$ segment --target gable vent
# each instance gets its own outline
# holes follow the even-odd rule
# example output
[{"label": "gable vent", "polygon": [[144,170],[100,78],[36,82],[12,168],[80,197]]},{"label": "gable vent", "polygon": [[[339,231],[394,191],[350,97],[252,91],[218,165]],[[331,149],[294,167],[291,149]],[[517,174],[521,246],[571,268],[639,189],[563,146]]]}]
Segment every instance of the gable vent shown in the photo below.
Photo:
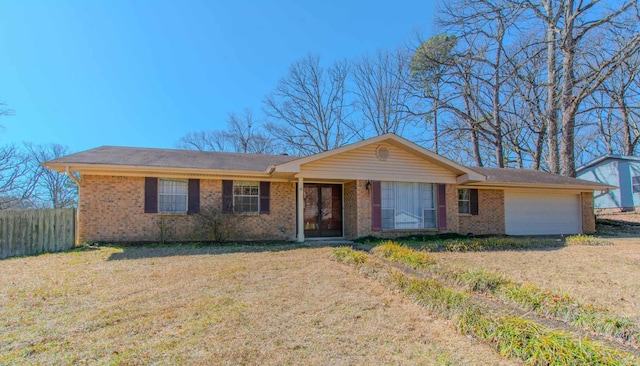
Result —
[{"label": "gable vent", "polygon": [[378,146],[376,149],[376,154],[377,158],[381,161],[385,161],[388,160],[390,154],[389,149],[383,146]]}]

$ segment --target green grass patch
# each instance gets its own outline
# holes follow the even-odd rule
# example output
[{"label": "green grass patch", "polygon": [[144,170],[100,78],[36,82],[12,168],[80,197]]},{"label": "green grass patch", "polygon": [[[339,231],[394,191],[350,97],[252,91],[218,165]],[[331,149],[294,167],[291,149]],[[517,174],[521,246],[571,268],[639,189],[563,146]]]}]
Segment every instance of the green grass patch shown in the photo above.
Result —
[{"label": "green grass patch", "polygon": [[426,268],[436,263],[436,259],[431,254],[424,252],[413,250],[404,246],[391,241],[386,241],[373,248],[372,252],[377,255],[388,259],[394,261],[403,263],[415,269]]},{"label": "green grass patch", "polygon": [[359,265],[365,263],[368,257],[365,253],[358,251],[354,250],[349,247],[340,247],[332,250],[332,258],[336,260],[348,263],[353,264]]},{"label": "green grass patch", "polygon": [[570,236],[566,238],[566,245],[585,245],[596,246],[609,245],[613,245],[613,242],[610,240],[598,237],[588,235],[584,235],[580,234],[581,235],[576,235]]},{"label": "green grass patch", "polygon": [[500,287],[509,282],[504,276],[486,271],[484,269],[479,271],[468,271],[455,276],[458,280],[458,281],[463,283],[468,287],[470,291],[481,293],[493,293]]},{"label": "green grass patch", "polygon": [[[552,330],[532,321],[511,317],[500,317],[478,306],[467,294],[447,287],[435,279],[420,279],[389,268],[384,276],[376,269],[377,279],[389,286],[399,289],[403,294],[419,303],[423,307],[448,320],[453,320],[458,331],[479,340],[493,345],[502,355],[520,359],[531,365],[565,364],[570,365],[586,364],[609,365],[634,365],[638,363],[632,355],[620,352],[606,345],[583,338],[577,339],[566,333]],[[361,258],[351,248],[338,248],[333,250],[333,258],[344,262],[357,263],[350,258]],[[469,281],[482,284],[481,288],[490,287],[485,279],[491,278],[501,284],[503,279],[485,275],[468,275]],[[360,262],[360,268],[377,265],[369,260],[365,259]],[[366,259],[367,254],[361,253]]]}]

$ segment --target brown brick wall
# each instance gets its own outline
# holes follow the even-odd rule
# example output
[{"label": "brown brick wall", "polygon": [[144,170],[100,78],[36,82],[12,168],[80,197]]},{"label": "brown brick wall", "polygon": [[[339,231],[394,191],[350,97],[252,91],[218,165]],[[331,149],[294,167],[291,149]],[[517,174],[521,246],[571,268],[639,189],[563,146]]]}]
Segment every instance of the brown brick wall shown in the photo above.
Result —
[{"label": "brown brick wall", "polygon": [[[167,240],[183,241],[192,240],[204,240],[197,232],[197,217],[193,215],[144,214],[144,177],[101,176],[83,175],[80,188],[78,242],[102,241],[115,242],[156,241],[160,239],[160,221],[164,222]],[[289,240],[295,236],[295,183],[286,183],[272,182],[271,187],[270,214],[254,215],[231,215],[236,224],[230,239],[257,240]],[[208,208],[221,209],[221,180],[210,180],[202,179],[200,185],[200,204],[203,212]]]},{"label": "brown brick wall", "polygon": [[593,192],[582,192],[581,195],[582,205],[581,203],[582,211],[582,219],[583,233],[587,234],[591,234],[595,233],[596,229],[595,217],[594,210],[594,201]]},{"label": "brown brick wall", "polygon": [[[500,235],[505,233],[504,190],[490,190],[480,189],[478,192],[478,215],[459,215],[459,227],[458,232],[462,234],[487,235],[492,234],[496,234]],[[456,212],[457,210],[457,201],[456,203]]]},{"label": "brown brick wall", "polygon": [[453,184],[446,184],[446,204],[447,232],[458,232],[459,228],[458,207],[458,200],[457,185]]},{"label": "brown brick wall", "polygon": [[354,238],[358,237],[357,217],[358,219],[357,210],[357,192],[356,181],[353,181],[343,184],[343,206],[344,210],[343,215],[343,230],[345,238]]}]

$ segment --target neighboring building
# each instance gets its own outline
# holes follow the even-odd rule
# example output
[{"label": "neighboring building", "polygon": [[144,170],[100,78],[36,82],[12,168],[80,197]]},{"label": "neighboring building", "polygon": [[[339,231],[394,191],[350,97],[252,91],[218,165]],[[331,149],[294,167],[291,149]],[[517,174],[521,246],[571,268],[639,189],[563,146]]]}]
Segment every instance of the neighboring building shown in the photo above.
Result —
[{"label": "neighboring building", "polygon": [[198,212],[215,209],[237,224],[230,240],[304,240],[309,237],[342,237],[350,239],[369,235],[388,237],[418,233],[453,232],[478,235],[491,234],[527,235],[588,233],[596,230],[593,209],[593,191],[610,188],[606,185],[530,170],[475,168],[463,166],[393,134],[386,134],[340,148],[306,157],[115,147],[101,147],[49,161],[43,165],[60,172],[79,173],[79,191],[78,214],[78,242],[102,241],[125,242],[158,240],[159,230],[166,218],[171,221],[171,240],[204,240],[198,234]]},{"label": "neighboring building", "polygon": [[613,155],[605,155],[590,162],[583,166],[579,167],[576,171],[578,178],[612,186],[612,189],[597,192],[595,198],[594,203],[595,209],[620,209],[624,211],[632,210],[636,207],[640,206],[640,157]]}]

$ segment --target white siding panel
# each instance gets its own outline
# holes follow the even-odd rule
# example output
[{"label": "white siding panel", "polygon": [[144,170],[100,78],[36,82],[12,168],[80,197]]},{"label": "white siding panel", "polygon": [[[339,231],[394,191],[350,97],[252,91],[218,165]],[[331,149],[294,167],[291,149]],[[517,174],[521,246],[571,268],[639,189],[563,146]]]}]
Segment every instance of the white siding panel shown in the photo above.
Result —
[{"label": "white siding panel", "polygon": [[[421,157],[415,155],[394,145],[386,144],[374,144],[308,163],[301,166],[300,175],[307,178],[364,179],[387,181],[425,182],[434,183],[456,183],[456,174]],[[376,155],[377,146],[383,146],[389,149],[389,158],[385,161],[379,160]]]},{"label": "white siding panel", "polygon": [[530,192],[505,191],[505,232],[509,235],[543,235],[576,234],[582,232],[582,221],[580,196],[574,193]]}]

